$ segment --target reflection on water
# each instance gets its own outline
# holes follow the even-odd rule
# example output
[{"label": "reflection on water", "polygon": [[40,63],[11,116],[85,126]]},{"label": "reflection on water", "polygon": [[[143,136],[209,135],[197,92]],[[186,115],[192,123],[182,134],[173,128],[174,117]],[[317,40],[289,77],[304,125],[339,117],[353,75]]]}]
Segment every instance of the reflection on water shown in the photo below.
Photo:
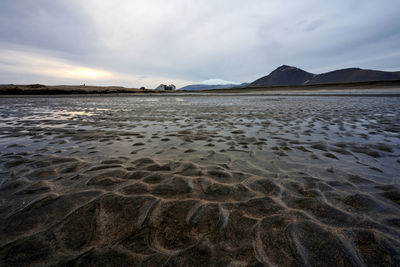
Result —
[{"label": "reflection on water", "polygon": [[[94,112],[84,111],[73,111],[61,110],[57,110],[59,111],[54,111],[52,112],[52,116],[56,118],[65,117],[71,118],[71,117],[79,115],[84,116],[91,116],[95,114]],[[101,109],[101,111],[106,110],[108,109]]]},{"label": "reflection on water", "polygon": [[[14,143],[20,143],[27,147],[44,148],[61,153],[68,153],[66,147],[78,145],[80,141],[74,140],[75,136],[85,134],[99,150],[112,151],[101,140],[109,140],[111,146],[122,146],[117,149],[121,155],[132,152],[124,142],[134,136],[140,143],[147,142],[167,151],[171,147],[175,147],[176,157],[180,157],[179,149],[187,140],[194,141],[190,146],[202,146],[207,145],[215,151],[235,148],[252,153],[252,149],[288,154],[280,149],[283,143],[296,142],[308,144],[318,142],[333,144],[345,142],[356,151],[361,151],[357,146],[373,146],[380,143],[388,145],[396,154],[399,145],[400,105],[399,97],[374,97],[262,96],[230,96],[183,96],[97,97],[93,96],[83,97],[34,97],[0,98],[0,148],[4,151],[15,151],[16,147],[7,148]],[[177,137],[182,130],[190,130],[209,137],[202,138],[192,137],[184,138],[183,143]],[[390,158],[379,157],[379,162],[387,167],[387,173],[396,173],[396,165],[386,163]],[[59,138],[68,142],[58,145],[51,140]],[[151,154],[152,149],[146,147],[145,151]],[[170,142],[160,142],[161,139],[170,139]],[[88,153],[83,149],[78,155]],[[98,137],[99,134],[112,137]],[[357,155],[358,160],[365,155]],[[242,132],[237,135],[231,132]]]},{"label": "reflection on water", "polygon": [[308,96],[231,96],[208,95],[204,96],[181,96],[99,97],[92,96],[84,97],[40,97],[0,98],[0,127],[2,136],[9,136],[11,132],[17,135],[32,135],[32,131],[46,131],[50,137],[55,133],[50,129],[72,129],[86,131],[122,131],[133,133],[139,132],[147,138],[156,133],[163,135],[182,129],[195,129],[205,131],[214,131],[222,135],[231,135],[233,129],[244,131],[245,137],[267,139],[272,146],[277,143],[277,137],[298,140],[302,142],[361,142],[365,143],[390,142],[393,147],[399,145],[398,128],[400,115],[398,107],[400,102],[398,97],[342,97],[332,96],[328,97]]},{"label": "reflection on water", "polygon": [[7,266],[22,262],[27,265],[90,265],[97,260],[110,260],[113,264],[119,259],[130,259],[139,265],[148,266],[146,259],[156,265],[178,265],[176,259],[191,265],[208,261],[207,266],[324,265],[329,258],[333,266],[344,262],[356,265],[374,265],[378,262],[394,266],[399,263],[400,165],[400,97],[236,96],[203,95],[199,96],[81,97],[36,97],[0,98],[0,265]]}]

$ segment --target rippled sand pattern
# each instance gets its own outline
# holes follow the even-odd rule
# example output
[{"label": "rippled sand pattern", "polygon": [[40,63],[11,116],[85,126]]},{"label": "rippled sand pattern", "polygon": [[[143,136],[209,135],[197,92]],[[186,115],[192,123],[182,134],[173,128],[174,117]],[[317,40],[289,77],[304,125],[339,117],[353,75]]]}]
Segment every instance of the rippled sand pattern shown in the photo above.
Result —
[{"label": "rippled sand pattern", "polygon": [[0,99],[0,266],[207,266],[400,266],[400,97],[222,96],[171,97],[30,97]]}]

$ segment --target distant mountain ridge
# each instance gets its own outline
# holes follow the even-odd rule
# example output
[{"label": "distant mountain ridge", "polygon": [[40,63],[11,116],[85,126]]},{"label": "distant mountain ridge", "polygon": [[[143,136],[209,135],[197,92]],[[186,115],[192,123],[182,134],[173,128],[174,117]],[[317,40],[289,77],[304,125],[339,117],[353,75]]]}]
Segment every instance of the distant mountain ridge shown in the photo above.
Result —
[{"label": "distant mountain ridge", "polygon": [[195,84],[186,86],[179,89],[177,90],[187,90],[187,91],[191,90],[195,91],[204,90],[223,89],[228,89],[241,87],[245,87],[249,85],[249,83],[243,83],[241,84],[218,84],[214,85],[204,84]]},{"label": "distant mountain ridge", "polygon": [[258,86],[282,86],[297,85],[318,84],[341,83],[365,82],[374,81],[400,80],[400,72],[390,72],[374,70],[370,70],[355,68],[342,69],[320,74],[313,74],[292,66],[282,65],[273,71],[268,75],[256,80],[249,85],[249,87]]},{"label": "distant mountain ridge", "polygon": [[309,84],[334,83],[342,83],[363,82],[375,81],[394,80],[400,80],[400,72],[390,72],[375,70],[371,70],[356,68],[347,68],[349,69],[344,69],[333,71],[326,73],[317,75],[312,78]]},{"label": "distant mountain ridge", "polygon": [[[250,84],[246,83],[239,84],[235,83],[230,84],[228,81],[217,79],[208,80],[198,84],[188,85],[177,90],[194,91],[220,89],[227,89],[243,87],[253,87],[286,86],[321,84],[332,84],[366,82],[384,81],[393,80],[400,80],[400,72],[392,72],[354,68],[341,69],[321,74],[316,74],[308,72],[299,68],[287,65],[282,65],[266,76],[258,79]],[[219,84],[210,84],[210,82],[219,82]]]}]

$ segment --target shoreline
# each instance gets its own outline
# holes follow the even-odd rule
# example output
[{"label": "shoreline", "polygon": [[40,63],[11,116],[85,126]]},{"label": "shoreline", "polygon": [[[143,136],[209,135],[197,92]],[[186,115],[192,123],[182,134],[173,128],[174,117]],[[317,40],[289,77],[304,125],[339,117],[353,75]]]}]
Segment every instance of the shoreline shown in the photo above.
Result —
[{"label": "shoreline", "polygon": [[[148,96],[157,95],[157,96],[199,94],[217,94],[228,95],[232,94],[253,95],[257,94],[264,95],[286,94],[290,93],[294,95],[305,94],[314,94],[319,96],[334,92],[346,92],[346,95],[357,90],[360,95],[370,91],[386,91],[392,93],[400,94],[400,81],[378,81],[376,82],[342,83],[343,84],[325,84],[286,86],[264,87],[252,87],[208,90],[190,91],[182,91],[178,90],[170,91],[158,91],[150,89],[144,89],[128,88],[112,86],[108,87],[100,86],[69,86],[64,85],[60,86],[49,86],[37,84],[29,85],[15,85],[11,84],[5,85],[0,85],[0,97],[4,96],[31,95],[75,95],[79,96],[96,95],[106,96],[109,95],[116,95],[120,96],[129,95],[139,95]],[[340,96],[340,93],[335,94]],[[373,95],[378,95],[378,92]]]},{"label": "shoreline", "polygon": [[399,265],[400,245],[400,181],[398,177],[400,163],[400,97],[322,97],[305,95],[300,97],[214,94],[201,95],[167,94],[148,97],[105,96],[24,96],[0,99],[0,248],[0,265],[59,266],[90,265],[185,266],[189,265],[228,266],[238,264],[252,266],[272,264],[278,266],[315,264],[322,265],[329,259],[332,267],[343,261],[356,266],[383,263],[389,266]]},{"label": "shoreline", "polygon": [[400,89],[394,89],[390,91],[380,92],[371,89],[372,93],[366,90],[356,92],[343,89],[339,92],[315,91],[314,92],[304,91],[288,92],[290,91],[274,91],[261,93],[261,92],[228,93],[211,93],[207,92],[199,93],[194,93],[190,92],[184,93],[148,93],[144,94],[136,93],[107,93],[71,94],[3,94],[5,95],[0,94],[0,98],[35,98],[46,97],[53,98],[74,97],[78,98],[85,97],[163,97],[215,97],[222,96],[220,97],[228,96],[232,97],[249,96],[280,96],[313,97],[311,96],[320,97],[395,97],[400,97]]}]

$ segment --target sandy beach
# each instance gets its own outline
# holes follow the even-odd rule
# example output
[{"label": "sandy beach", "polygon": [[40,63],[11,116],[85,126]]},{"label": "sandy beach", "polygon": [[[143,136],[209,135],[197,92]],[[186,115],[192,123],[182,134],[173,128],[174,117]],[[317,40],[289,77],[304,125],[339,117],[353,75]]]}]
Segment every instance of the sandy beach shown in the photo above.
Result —
[{"label": "sandy beach", "polygon": [[0,98],[0,265],[7,266],[319,266],[400,266],[400,96],[379,96],[379,92],[373,96],[248,95],[110,96],[29,96]]}]

